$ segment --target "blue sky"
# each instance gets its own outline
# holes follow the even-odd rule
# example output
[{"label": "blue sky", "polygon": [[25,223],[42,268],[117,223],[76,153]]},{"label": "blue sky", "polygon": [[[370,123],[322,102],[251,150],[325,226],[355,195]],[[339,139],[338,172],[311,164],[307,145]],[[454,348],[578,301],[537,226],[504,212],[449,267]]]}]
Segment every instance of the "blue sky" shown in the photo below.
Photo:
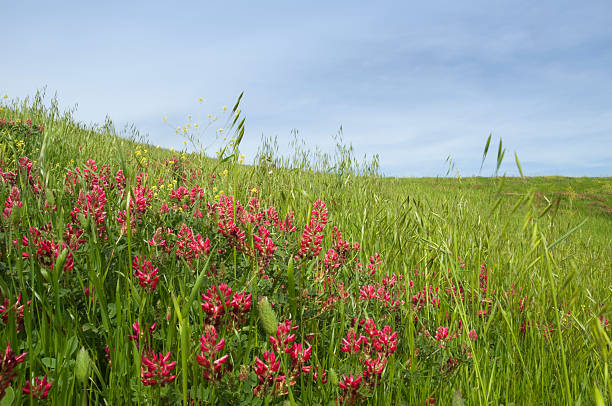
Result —
[{"label": "blue sky", "polygon": [[[57,92],[63,107],[78,105],[76,117],[86,123],[103,122],[107,114],[119,125],[134,123],[155,144],[180,147],[183,141],[160,118],[182,125],[187,114],[202,115],[219,112],[224,105],[232,105],[240,92],[245,91],[243,106],[247,127],[243,149],[248,158],[254,155],[262,135],[277,136],[281,149],[286,150],[294,128],[310,145],[330,150],[333,136],[342,124],[345,142],[352,143],[358,155],[379,153],[383,173],[395,176],[433,176],[446,174],[445,158],[450,154],[462,176],[477,175],[484,143],[489,133],[501,138],[508,150],[504,172],[517,174],[512,153],[517,152],[527,175],[612,176],[612,4],[608,1],[513,1],[431,2],[427,5],[407,2],[176,2],[34,2],[11,1],[2,6],[2,61],[0,65],[0,93],[22,98],[47,85],[48,94]],[[493,158],[482,174],[492,174]]]}]

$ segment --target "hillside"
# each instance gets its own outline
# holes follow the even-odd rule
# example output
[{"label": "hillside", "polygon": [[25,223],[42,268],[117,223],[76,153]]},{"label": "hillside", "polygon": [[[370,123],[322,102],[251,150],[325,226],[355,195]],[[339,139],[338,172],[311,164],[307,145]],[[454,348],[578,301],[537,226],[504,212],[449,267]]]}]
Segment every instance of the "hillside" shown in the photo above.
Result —
[{"label": "hillside", "polygon": [[292,158],[279,157],[271,141],[264,141],[254,165],[243,165],[239,146],[245,124],[237,105],[227,113],[225,146],[215,158],[148,145],[135,129],[119,134],[110,121],[94,127],[76,123],[70,112],[61,112],[55,102],[46,108],[40,95],[29,101],[3,104],[0,113],[0,199],[5,203],[0,229],[0,348],[10,349],[0,366],[0,399],[20,405],[37,396],[53,404],[100,403],[283,404],[544,404],[609,402],[612,398],[612,382],[609,375],[612,280],[612,178],[504,177],[454,178],[386,178],[379,175],[376,161],[356,161],[350,148],[340,144],[334,155],[320,155],[297,147]]}]

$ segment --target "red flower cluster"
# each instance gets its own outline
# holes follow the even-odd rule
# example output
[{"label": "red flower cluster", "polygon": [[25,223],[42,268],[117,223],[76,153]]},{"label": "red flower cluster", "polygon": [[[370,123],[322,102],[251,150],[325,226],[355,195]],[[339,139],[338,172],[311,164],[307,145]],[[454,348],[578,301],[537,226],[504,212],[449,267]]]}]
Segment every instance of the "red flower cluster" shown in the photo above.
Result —
[{"label": "red flower cluster", "polygon": [[221,352],[225,345],[225,339],[222,338],[217,341],[217,332],[214,326],[206,326],[205,334],[201,336],[200,341],[201,355],[196,356],[196,360],[203,368],[203,375],[206,380],[211,381],[220,381],[224,374],[228,370],[224,366],[230,357],[227,354],[217,358],[217,353]]},{"label": "red flower cluster", "polygon": [[[147,186],[143,186],[139,185],[133,189],[131,195],[129,196],[130,216],[130,225],[132,232],[137,232],[137,226],[142,223],[142,218],[151,204],[153,197],[153,190]],[[119,210],[117,214],[117,221],[121,226],[122,232],[126,232],[127,228],[128,215],[127,210]]]},{"label": "red flower cluster", "polygon": [[434,287],[430,285],[429,288],[425,286],[412,297],[412,302],[414,310],[418,311],[422,310],[425,306],[429,305],[435,308],[439,308],[441,303],[441,299],[438,295],[439,289],[438,287]]},{"label": "red flower cluster", "polygon": [[257,232],[253,234],[254,246],[256,251],[258,255],[258,262],[262,268],[266,268],[267,266],[273,258],[274,254],[277,249],[274,244],[273,240],[270,237],[270,232],[262,224],[257,228]]},{"label": "red flower cluster", "polygon": [[[234,197],[221,195],[217,203],[207,203],[207,215],[216,220],[218,233],[225,237],[229,246],[235,248],[246,255],[259,266],[259,270],[264,274],[268,265],[273,259],[278,247],[274,242],[273,233],[289,233],[295,231],[293,212],[288,212],[284,219],[281,223],[276,208],[272,206],[264,210],[260,208],[260,203],[257,199],[252,198],[246,209]],[[246,240],[246,229],[253,230],[253,247]]]},{"label": "red flower cluster", "polygon": [[13,186],[10,193],[5,202],[5,208],[3,212],[3,218],[7,220],[10,216],[14,207],[22,207],[23,203],[20,199],[20,195],[19,190],[16,186]]},{"label": "red flower cluster", "polygon": [[12,381],[17,375],[15,368],[18,364],[24,362],[27,353],[24,353],[18,356],[14,354],[10,347],[10,342],[9,342],[5,351],[4,356],[0,360],[0,400],[4,397],[6,388],[12,383]]},{"label": "red flower cluster", "polygon": [[436,332],[436,336],[435,337],[436,341],[443,341],[447,339],[448,338],[449,330],[447,327],[439,326]]},{"label": "red flower cluster", "polygon": [[[458,329],[452,332],[448,327],[442,326],[438,327],[435,332],[435,337],[429,331],[425,330],[424,335],[426,337],[436,341],[436,344],[439,348],[444,349],[447,347],[448,342],[457,338],[462,334],[463,324],[461,320],[459,320]],[[468,333],[468,337],[475,340],[476,334],[475,330],[471,330]]]},{"label": "red flower cluster", "polygon": [[44,130],[44,125],[40,125],[34,126],[31,119],[29,118],[23,123],[20,118],[16,120],[10,119],[0,118],[0,128],[9,127],[24,127],[28,128],[28,132],[26,134],[29,136],[33,135],[37,133],[42,133]]},{"label": "red flower cluster", "polygon": [[334,244],[334,248],[329,248],[324,258],[324,267],[327,275],[333,274],[336,270],[349,261],[351,256],[357,261],[356,255],[360,249],[360,245],[356,242],[352,245],[348,242],[342,240],[342,235],[337,226],[334,226],[332,232],[332,240]]},{"label": "red flower cluster", "polygon": [[259,383],[254,389],[254,394],[257,396],[265,394],[267,389],[270,389],[270,395],[278,395],[283,393],[282,385],[287,377],[279,373],[280,365],[280,360],[277,360],[276,354],[271,351],[265,351],[263,356],[264,360],[263,361],[257,357],[255,357],[255,362],[254,369],[258,379]]},{"label": "red flower cluster", "polygon": [[[249,292],[248,296],[245,291],[232,294],[232,290],[227,284],[223,283],[218,285],[213,285],[207,289],[206,293],[202,294],[202,299],[201,306],[207,316],[206,322],[217,327],[221,325],[224,316],[229,312],[231,321],[234,325],[244,324],[246,315],[251,308],[252,300],[252,296]],[[228,329],[232,324],[227,325]]]},{"label": "red flower cluster", "polygon": [[603,328],[606,329],[610,327],[610,323],[609,323],[607,318],[602,314],[603,315],[600,315],[599,319],[601,323]]},{"label": "red flower cluster", "polygon": [[92,190],[94,186],[98,186],[108,191],[111,191],[117,188],[121,191],[125,190],[126,181],[122,170],[118,171],[114,178],[111,174],[110,167],[105,164],[99,168],[94,159],[88,159],[83,169],[77,167],[73,170],[68,170],[64,180],[64,187],[66,192],[73,195],[79,192],[79,188],[83,179],[85,185],[85,189]]},{"label": "red flower cluster", "polygon": [[380,254],[375,252],[374,256],[370,256],[369,261],[371,262],[368,264],[368,268],[370,272],[370,275],[374,275],[378,270],[380,267],[382,263],[382,258]]},{"label": "red flower cluster", "polygon": [[[9,311],[12,310],[15,315],[16,328],[17,332],[23,331],[24,327],[24,305],[20,305],[21,299],[21,294],[19,294],[16,303],[11,307],[8,298],[4,298],[4,304],[0,306],[0,317],[5,325],[8,323],[9,315]],[[32,301],[28,301],[27,303],[28,307]]]},{"label": "red flower cluster", "polygon": [[265,219],[263,222],[264,225],[272,225],[285,232],[293,232],[297,230],[293,223],[294,221],[294,216],[292,211],[288,211],[283,221],[281,222],[277,211],[275,207],[271,205],[265,212]]},{"label": "red flower cluster", "polygon": [[174,232],[171,228],[163,227],[165,228],[159,227],[155,232],[150,240],[146,242],[152,247],[159,247],[164,253],[169,254],[172,250],[174,246],[174,242],[175,237]]},{"label": "red flower cluster", "polygon": [[[236,223],[236,219],[241,219],[243,223],[247,223],[247,213],[238,201],[234,202],[234,198],[225,195],[221,195],[218,203],[213,204],[218,220],[218,232],[226,237],[230,246],[235,247],[240,251],[252,256],[249,245],[245,241],[245,233]],[[252,217],[248,217],[249,221]]]},{"label": "red flower cluster", "polygon": [[156,328],[157,323],[153,323],[148,329],[141,327],[137,320],[132,326],[134,334],[126,336],[131,340],[135,341],[137,346],[139,349],[142,342],[144,349],[144,351],[147,352],[151,349],[153,334]]},{"label": "red flower cluster", "polygon": [[[165,203],[162,206],[162,212],[168,212],[172,209],[173,211],[193,209],[193,218],[203,218],[203,215],[200,209],[201,203],[206,196],[203,188],[198,185],[196,185],[190,190],[181,185],[170,192],[169,198],[171,202],[170,206]],[[183,199],[189,196],[189,200]]]},{"label": "red flower cluster", "polygon": [[350,329],[347,334],[346,338],[342,338],[342,342],[341,351],[349,354],[353,353],[355,354],[361,352],[361,344],[367,341],[367,338],[361,334],[357,339],[357,334],[354,329]]},{"label": "red flower cluster", "polygon": [[176,253],[177,257],[182,258],[191,266],[193,265],[193,261],[198,259],[205,255],[208,256],[210,252],[211,245],[208,238],[204,239],[200,233],[194,236],[192,230],[183,223],[179,231],[176,243]]},{"label": "red flower cluster", "polygon": [[486,295],[487,291],[488,274],[488,270],[487,265],[483,263],[480,268],[480,272],[479,277],[480,287],[483,294],[484,295]]},{"label": "red flower cluster", "polygon": [[[312,366],[307,363],[311,359],[312,346],[305,347],[302,343],[295,343],[296,335],[292,332],[297,330],[298,326],[292,326],[291,320],[287,320],[278,324],[276,336],[270,336],[270,341],[274,350],[264,352],[264,362],[256,356],[254,368],[258,378],[258,384],[254,389],[254,395],[262,395],[269,394],[274,396],[284,394],[288,392],[288,387],[294,385],[301,374],[310,374],[313,370]],[[290,367],[287,368],[286,375],[279,370],[280,364],[280,360],[283,354],[288,354],[291,360]],[[325,379],[325,370],[321,371],[322,379]],[[313,376],[315,380],[318,378]]]},{"label": "red flower cluster", "polygon": [[357,377],[353,377],[352,371],[349,376],[343,375],[341,381],[339,381],[339,387],[343,390],[343,394],[340,396],[339,401],[340,404],[352,405],[358,403],[361,399],[361,394],[357,392],[360,387],[363,376],[359,374]]},{"label": "red flower cluster", "polygon": [[171,375],[171,371],[176,367],[176,361],[168,363],[171,355],[169,351],[164,357],[160,351],[160,353],[151,352],[148,356],[143,355],[141,359],[141,381],[146,386],[163,386],[174,381],[178,375]]},{"label": "red flower cluster", "polygon": [[33,164],[27,157],[23,157],[18,160],[19,168],[19,177],[26,176],[25,183],[29,185],[31,190],[35,195],[39,195],[44,192],[44,186],[38,179],[33,168]]},{"label": "red flower cluster", "polygon": [[[5,183],[11,187],[10,192],[4,204],[5,207],[2,214],[2,218],[6,220],[10,217],[14,208],[18,207],[22,207],[23,203],[21,200],[23,191],[16,186],[23,183],[30,186],[31,192],[38,196],[44,191],[44,187],[32,170],[33,166],[32,162],[28,158],[24,157],[19,159],[18,164],[18,169],[17,173],[11,171],[7,172],[0,171],[0,175]],[[54,210],[55,206],[51,207],[45,201],[45,207]]]},{"label": "red flower cluster", "polygon": [[152,262],[143,257],[136,256],[133,260],[132,267],[134,271],[134,276],[138,278],[140,286],[141,286],[151,292],[155,290],[158,283],[159,277],[157,275],[158,271],[158,267],[153,268]]},{"label": "red flower cluster", "polygon": [[29,380],[23,388],[22,387],[22,392],[27,395],[31,394],[33,398],[42,400],[47,398],[49,390],[52,388],[53,382],[48,380],[46,375],[42,378],[36,377],[32,384]]},{"label": "red flower cluster", "polygon": [[305,226],[300,243],[300,250],[296,258],[297,259],[301,258],[308,259],[317,257],[322,249],[321,243],[323,239],[323,231],[327,223],[328,210],[323,202],[318,200],[314,203],[309,224]]},{"label": "red flower cluster", "polygon": [[[34,227],[30,227],[29,231],[32,238],[32,241],[25,236],[22,236],[22,245],[27,248],[31,242],[36,248],[36,258],[41,265],[48,269],[53,269],[60,255],[65,255],[63,270],[68,272],[74,268],[74,263],[72,255],[68,249],[67,244],[63,241],[56,243],[54,243],[51,239],[43,238],[43,232],[45,233],[45,237],[50,237],[50,224],[40,229]],[[22,258],[29,258],[30,254],[27,252],[22,252]]]},{"label": "red flower cluster", "polygon": [[451,302],[454,303],[459,300],[459,301],[463,301],[465,298],[463,286],[462,287],[461,282],[457,288],[453,282],[451,282],[450,286],[446,287],[446,292]]},{"label": "red flower cluster", "polygon": [[382,282],[371,285],[365,285],[360,288],[360,300],[377,300],[385,306],[391,309],[397,310],[406,302],[401,298],[405,297],[405,288],[401,282],[403,278],[402,274],[398,276],[394,273],[391,277],[387,276],[383,277]]},{"label": "red flower cluster", "polygon": [[290,346],[295,340],[296,336],[291,332],[298,329],[298,326],[292,326],[292,320],[287,320],[278,324],[276,337],[270,335],[270,342],[275,352],[280,353],[285,353],[289,351]]},{"label": "red flower cluster", "polygon": [[393,331],[390,326],[386,325],[379,331],[373,319],[369,319],[364,322],[360,322],[358,328],[362,327],[366,335],[359,335],[358,339],[356,329],[351,328],[347,334],[346,338],[342,339],[341,351],[350,354],[360,354],[365,367],[361,374],[354,378],[352,373],[348,376],[344,375],[339,383],[340,388],[344,390],[339,398],[339,403],[351,405],[361,402],[364,398],[358,390],[363,384],[371,389],[377,386],[381,383],[381,377],[387,363],[388,357],[397,350],[397,332]]},{"label": "red flower cluster", "polygon": [[96,184],[91,187],[90,192],[86,193],[80,190],[76,205],[70,214],[72,219],[71,223],[72,229],[78,230],[83,228],[85,220],[90,218],[94,221],[98,236],[107,239],[105,222],[106,220],[106,212],[105,207],[107,202],[106,198],[106,194],[102,186]]}]

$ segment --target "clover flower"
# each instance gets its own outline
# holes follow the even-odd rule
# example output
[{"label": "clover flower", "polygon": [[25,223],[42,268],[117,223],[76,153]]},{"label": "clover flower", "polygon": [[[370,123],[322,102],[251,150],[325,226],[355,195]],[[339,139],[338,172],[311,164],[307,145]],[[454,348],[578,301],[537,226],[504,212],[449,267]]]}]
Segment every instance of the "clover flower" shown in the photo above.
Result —
[{"label": "clover flower", "polygon": [[359,353],[361,349],[360,346],[363,342],[367,343],[367,338],[361,335],[358,339],[354,329],[350,329],[347,334],[347,338],[342,338],[342,342],[341,351],[349,353],[349,354],[354,353]]},{"label": "clover flower", "polygon": [[273,394],[277,394],[282,391],[282,384],[285,382],[286,376],[279,374],[280,365],[280,361],[272,351],[266,351],[263,356],[264,361],[255,356],[254,370],[257,376],[258,382],[257,386],[255,387],[253,391],[256,396],[265,394],[269,388]]},{"label": "clover flower", "polygon": [[134,276],[138,278],[140,286],[146,289],[151,292],[155,290],[159,280],[158,271],[158,267],[153,268],[153,264],[144,257],[135,256],[132,263],[132,267],[134,271]]},{"label": "clover flower", "polygon": [[151,352],[148,357],[143,354],[141,361],[141,381],[146,386],[163,386],[174,381],[178,375],[171,375],[171,371],[176,367],[176,361],[168,363],[171,355],[169,351],[164,357],[160,351],[160,353]]},{"label": "clover flower", "polygon": [[203,368],[203,375],[205,379],[209,381],[216,380],[220,380],[225,372],[223,368],[229,358],[227,354],[215,359],[220,351],[222,351],[225,345],[225,339],[222,338],[217,341],[217,333],[214,326],[208,326],[205,333],[200,337],[200,344],[201,354],[196,356],[196,360]]},{"label": "clover flower", "polygon": [[46,378],[48,377],[45,375],[42,379],[37,376],[33,382],[28,381],[24,387],[22,388],[22,392],[27,395],[31,394],[33,398],[42,400],[47,398],[49,391],[54,383]]},{"label": "clover flower", "polygon": [[7,345],[5,352],[3,356],[0,360],[0,400],[4,397],[6,388],[11,385],[12,381],[17,375],[15,368],[18,364],[24,362],[27,353],[23,353],[18,356],[15,355],[10,346],[10,341]]}]

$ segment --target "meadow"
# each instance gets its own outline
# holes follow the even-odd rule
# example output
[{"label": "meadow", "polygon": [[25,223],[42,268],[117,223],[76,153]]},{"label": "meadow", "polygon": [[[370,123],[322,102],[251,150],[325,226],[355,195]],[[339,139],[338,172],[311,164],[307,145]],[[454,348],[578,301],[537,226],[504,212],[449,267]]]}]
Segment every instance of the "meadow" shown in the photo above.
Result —
[{"label": "meadow", "polygon": [[[335,153],[314,151],[295,138],[290,156],[280,156],[275,139],[263,139],[253,165],[245,165],[239,148],[246,127],[239,103],[199,123],[191,118],[168,131],[184,139],[191,152],[169,150],[149,145],[134,127],[118,132],[109,119],[102,125],[85,125],[40,94],[24,101],[3,99],[0,108],[0,200],[4,202],[0,225],[0,404],[87,404],[432,405],[610,404],[612,400],[610,322],[612,315],[612,178],[511,177],[393,178],[380,176],[377,156],[359,158],[338,138]],[[207,135],[220,139],[216,158],[204,154]]]}]

